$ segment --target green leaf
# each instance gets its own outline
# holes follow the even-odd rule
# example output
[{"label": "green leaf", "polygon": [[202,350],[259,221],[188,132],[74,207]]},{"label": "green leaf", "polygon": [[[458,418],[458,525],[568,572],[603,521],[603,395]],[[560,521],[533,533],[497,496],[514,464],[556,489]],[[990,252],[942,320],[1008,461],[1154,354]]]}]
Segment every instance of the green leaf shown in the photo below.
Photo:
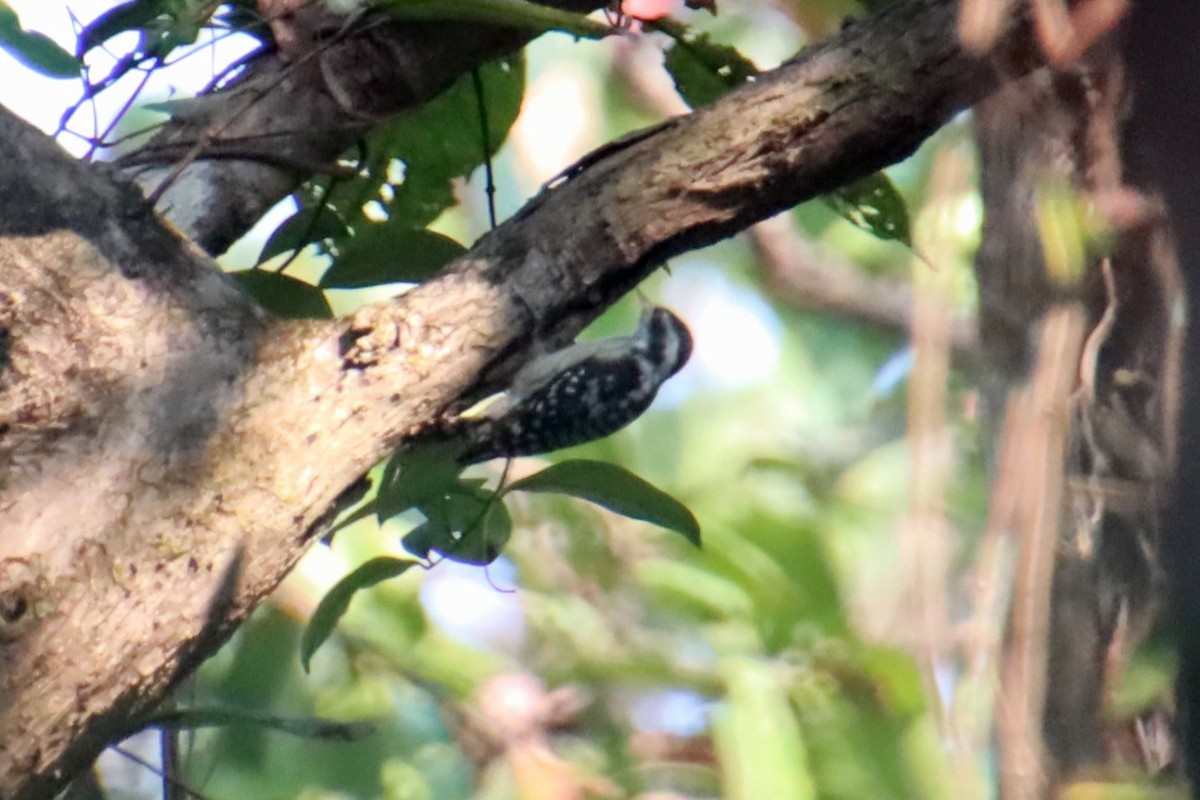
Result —
[{"label": "green leaf", "polygon": [[[137,51],[121,62],[111,78],[124,74],[141,59],[164,60],[178,47],[196,42],[200,32],[213,15],[214,4],[199,3],[188,0],[134,0],[116,6],[99,17],[85,29],[79,39],[77,50],[82,55],[111,38],[128,30],[140,33],[140,43]],[[239,28],[230,24],[230,17],[236,17],[235,11],[220,15],[224,19],[215,26],[230,30]]]},{"label": "green leaf", "polygon": [[341,246],[341,252],[320,282],[321,288],[358,288],[396,282],[418,282],[435,274],[446,264],[466,251],[465,247],[448,237],[423,229],[412,229],[389,221],[384,223],[360,225],[356,234]]},{"label": "green leaf", "polygon": [[327,542],[331,541],[334,536],[342,530],[368,517],[377,515],[375,499],[371,499],[349,514],[332,525],[323,536],[323,540]]},{"label": "green leaf", "polygon": [[283,717],[235,707],[196,707],[169,710],[152,716],[147,722],[147,726],[171,730],[192,730],[202,728],[247,725],[270,729],[302,738],[349,742],[358,741],[375,732],[376,725],[364,722],[340,722],[313,717]]},{"label": "green leaf", "polygon": [[910,655],[896,649],[855,643],[836,648],[827,648],[814,656],[814,666],[838,681],[843,696],[857,700],[864,707],[882,711],[893,717],[916,718],[926,707],[920,676]]},{"label": "green leaf", "polygon": [[[354,228],[366,223],[362,207],[375,201],[385,206],[388,217],[401,227],[416,230],[426,226],[456,202],[451,181],[469,174],[484,161],[478,105],[470,74],[464,76],[436,98],[390,123],[376,127],[365,139],[364,157],[358,167],[363,176],[352,180],[337,179],[325,198]],[[516,118],[524,92],[524,60],[520,55],[482,65],[479,69],[484,93],[490,139],[489,155],[496,152]]]},{"label": "green leaf", "polygon": [[825,195],[823,199],[834,211],[857,227],[882,240],[899,242],[912,247],[909,217],[905,201],[886,174],[879,172]]},{"label": "green leaf", "polygon": [[442,552],[447,558],[459,562],[482,566],[489,564],[496,560],[511,537],[512,529],[512,517],[503,501],[489,499],[490,504],[486,509],[482,520],[478,520],[474,526],[465,530],[452,549]]},{"label": "green leaf", "polygon": [[756,66],[735,48],[714,43],[707,35],[696,34],[681,24],[669,21],[660,21],[654,26],[675,39],[675,44],[666,54],[665,65],[681,96],[693,108],[710,104],[725,94],[758,74]]},{"label": "green leaf", "polygon": [[328,639],[340,618],[345,614],[355,593],[402,574],[419,562],[391,557],[378,557],[366,562],[344,577],[323,597],[305,629],[302,636],[300,657],[303,668],[307,673],[312,655]]},{"label": "green leaf", "polygon": [[524,0],[473,0],[469,3],[445,2],[438,0],[376,0],[376,5],[387,10],[390,15],[400,20],[444,22],[455,21],[530,30],[538,32],[556,30],[584,38],[602,39],[611,33],[609,26],[589,19],[584,15]]},{"label": "green leaf", "polygon": [[454,546],[454,536],[444,516],[430,518],[414,528],[401,539],[404,548],[418,558],[424,560],[429,560],[433,552]]},{"label": "green leaf", "polygon": [[379,771],[379,781],[383,792],[381,796],[389,800],[436,800],[437,795],[426,773],[410,761],[392,757],[383,762]]},{"label": "green leaf", "polygon": [[614,464],[589,460],[571,460],[559,463],[510,485],[506,491],[555,492],[584,499],[627,517],[647,521],[681,534],[699,547],[701,534],[699,525],[691,511],[677,500],[641,478]]},{"label": "green leaf", "polygon": [[376,511],[381,522],[404,511],[435,499],[444,499],[459,485],[458,478],[464,467],[454,459],[461,448],[461,444],[452,441],[440,442],[435,441],[416,445],[397,452],[385,467],[375,502]]},{"label": "green leaf", "polygon": [[723,795],[731,800],[757,800],[761,798],[788,798],[792,800],[809,800],[818,796],[800,723],[791,710],[786,689],[786,673],[771,663],[742,656],[724,658],[719,667],[726,684],[725,703],[713,713],[713,736],[721,764],[729,778]]},{"label": "green leaf", "polygon": [[81,64],[78,58],[64,50],[51,39],[42,34],[23,30],[16,13],[5,2],[0,2],[0,45],[19,61],[29,67],[49,77],[56,78],[78,78],[81,72]]},{"label": "green leaf", "polygon": [[349,235],[349,229],[336,210],[328,205],[303,207],[286,220],[272,233],[263,247],[258,259],[260,264],[280,254],[300,249],[310,244]]},{"label": "green leaf", "polygon": [[712,570],[675,560],[665,559],[642,559],[635,564],[635,572],[638,582],[652,592],[661,604],[670,603],[703,618],[713,620],[753,620],[755,616],[755,603],[749,593],[734,581]]},{"label": "green leaf", "polygon": [[165,12],[167,0],[131,0],[113,8],[101,15],[85,28],[79,40],[78,52],[84,53],[123,32],[147,29],[152,21]]},{"label": "green leaf", "polygon": [[435,551],[450,560],[475,565],[488,565],[498,557],[511,536],[512,520],[507,509],[494,493],[483,488],[480,482],[462,481],[447,497],[425,503],[419,509],[428,519],[403,538],[404,547],[418,557],[428,559],[430,553]]},{"label": "green leaf", "polygon": [[253,269],[230,273],[242,289],[250,295],[264,308],[277,316],[290,319],[305,318],[332,318],[332,312],[322,290],[315,286],[283,274],[261,270]]}]

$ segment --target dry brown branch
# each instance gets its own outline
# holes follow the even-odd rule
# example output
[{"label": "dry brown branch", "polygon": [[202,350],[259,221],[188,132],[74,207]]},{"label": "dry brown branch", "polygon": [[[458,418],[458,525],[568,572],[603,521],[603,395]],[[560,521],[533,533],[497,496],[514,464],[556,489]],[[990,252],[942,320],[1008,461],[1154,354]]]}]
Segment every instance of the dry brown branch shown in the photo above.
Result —
[{"label": "dry brown branch", "polygon": [[[911,311],[911,340],[915,356],[908,398],[907,431],[911,460],[909,479],[909,508],[900,526],[901,558],[900,579],[906,583],[908,596],[898,618],[911,621],[908,645],[915,655],[942,740],[949,742],[959,797],[986,797],[985,784],[962,739],[952,705],[944,701],[937,677],[956,665],[952,642],[950,603],[951,567],[961,543],[947,516],[947,490],[955,471],[955,454],[947,413],[954,318],[949,269],[938,270],[914,256],[914,305]],[[957,149],[939,151],[933,163],[928,204],[917,213],[916,248],[935,264],[948,262],[947,243],[955,241],[944,228],[947,215],[938,213],[942,207],[955,202],[967,188],[969,171],[965,154]]]},{"label": "dry brown branch", "polygon": [[1001,796],[1006,800],[1039,800],[1045,796],[1051,778],[1043,744],[1043,730],[1052,579],[1063,507],[1063,478],[1071,413],[1070,400],[1077,376],[1084,332],[1084,317],[1081,307],[1062,305],[1048,311],[1040,339],[1038,359],[1029,386],[1010,401],[1008,413],[1013,421],[1004,428],[1012,438],[1003,442],[998,473],[1015,492],[1013,499],[998,498],[997,513],[989,518],[988,527],[1007,531],[1020,542],[1013,589],[1008,636],[1000,673],[1000,699],[996,714],[1001,767]]}]

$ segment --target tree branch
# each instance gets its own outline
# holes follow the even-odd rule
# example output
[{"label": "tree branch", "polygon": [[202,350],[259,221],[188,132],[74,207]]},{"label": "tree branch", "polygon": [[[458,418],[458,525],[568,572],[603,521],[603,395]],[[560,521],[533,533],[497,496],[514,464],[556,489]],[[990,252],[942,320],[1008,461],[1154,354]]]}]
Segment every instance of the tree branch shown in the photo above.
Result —
[{"label": "tree branch", "polygon": [[[842,256],[803,237],[788,218],[778,217],[757,224],[747,232],[749,241],[763,266],[766,288],[779,300],[799,308],[842,315],[854,320],[905,335],[911,330],[915,293],[911,284],[897,279],[878,278],[865,275],[859,266]],[[961,364],[976,363],[978,346],[974,318],[967,314],[950,319],[950,346]]]},{"label": "tree branch", "polygon": [[[375,123],[427,102],[477,65],[519,49],[537,34],[528,31],[457,22],[429,23],[399,22],[378,11],[351,20],[326,10],[323,3],[303,2],[289,14],[280,9],[298,5],[288,0],[259,0],[260,11],[270,23],[278,47],[251,60],[232,82],[190,104],[189,112],[175,116],[148,144],[122,158],[122,165],[148,196],[162,188],[159,210],[208,253],[220,254],[321,164],[330,168]],[[547,5],[585,13],[601,5],[589,0],[557,0]],[[231,149],[238,157],[211,156]]]},{"label": "tree branch", "polygon": [[521,352],[532,336],[565,340],[669,256],[717,241],[761,219],[907,155],[945,120],[992,89],[1002,72],[1020,73],[1037,62],[1024,20],[1015,18],[987,62],[967,56],[954,42],[956,0],[907,0],[732,93],[712,107],[680,118],[630,144],[610,147],[536,199],[438,277],[390,303],[368,307],[346,320],[297,322],[269,320],[248,305],[206,258],[159,227],[131,190],[111,183],[104,170],[72,161],[12,115],[0,114],[0,167],[10,191],[0,198],[0,324],[10,341],[0,378],[0,743],[0,796],[22,800],[48,797],[160,701],[173,684],[211,653],[296,562],[342,491],[413,432]]}]

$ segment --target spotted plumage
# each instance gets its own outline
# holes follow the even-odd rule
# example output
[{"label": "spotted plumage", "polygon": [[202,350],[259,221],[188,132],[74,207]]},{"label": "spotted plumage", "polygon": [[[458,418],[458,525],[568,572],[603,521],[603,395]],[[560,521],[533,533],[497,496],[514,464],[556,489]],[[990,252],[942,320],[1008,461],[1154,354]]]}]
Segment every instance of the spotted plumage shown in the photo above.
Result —
[{"label": "spotted plumage", "polygon": [[579,343],[535,359],[517,373],[508,389],[466,413],[468,445],[459,460],[463,463],[476,463],[499,457],[510,457],[549,452],[607,436],[628,425],[649,407],[662,383],[684,366],[692,350],[692,336],[682,321],[666,308],[654,307],[646,309],[636,332],[631,336]]}]

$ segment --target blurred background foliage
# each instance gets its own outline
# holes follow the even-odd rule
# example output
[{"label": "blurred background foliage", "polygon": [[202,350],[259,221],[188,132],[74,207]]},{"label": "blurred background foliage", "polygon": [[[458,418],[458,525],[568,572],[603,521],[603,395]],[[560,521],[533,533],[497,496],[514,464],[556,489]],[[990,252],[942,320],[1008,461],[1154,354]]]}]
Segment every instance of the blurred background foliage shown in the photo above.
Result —
[{"label": "blurred background foliage", "polygon": [[[572,456],[623,464],[687,505],[702,525],[702,549],[674,534],[561,495],[508,495],[514,530],[502,556],[487,568],[442,561],[360,591],[305,673],[299,657],[303,626],[329,588],[359,565],[381,555],[405,556],[399,540],[422,519],[412,511],[381,522],[367,515],[313,550],[276,594],[180,692],[178,709],[235,708],[244,720],[182,732],[177,780],[205,798],[387,798],[391,800],[639,798],[950,798],[990,796],[988,683],[968,681],[969,622],[999,637],[999,619],[975,620],[970,600],[986,501],[973,382],[963,350],[933,354],[956,365],[943,375],[913,371],[922,359],[905,328],[862,319],[854,305],[817,312],[780,287],[780,269],[750,234],[674,260],[641,289],[688,320],[697,342],[693,360],[638,423],[605,440],[511,466],[511,479]],[[474,89],[466,78],[441,99],[373,134],[355,181],[315,179],[222,259],[269,308],[290,315],[344,314],[428,274],[488,230],[487,194]],[[502,220],[587,150],[684,109],[661,62],[670,40],[658,33],[588,42],[548,33],[516,57],[481,73],[494,157],[495,204]],[[913,157],[887,171],[911,223],[913,247],[871,235],[816,199],[774,220],[806,254],[934,301],[952,317],[969,318],[974,288],[970,261],[981,223],[968,118],[943,129]],[[768,70],[858,10],[846,2],[722,0],[719,16],[680,9],[676,18]],[[101,770],[110,798],[156,797],[162,793],[157,732],[147,731],[104,756]],[[262,724],[262,717],[372,722],[373,734],[341,742],[338,735]],[[623,335],[635,325],[638,302],[630,297],[599,319],[584,336]],[[131,131],[164,111],[150,91],[120,124]],[[468,474],[495,483],[501,469],[490,463]],[[936,477],[931,504],[917,489]]]}]

